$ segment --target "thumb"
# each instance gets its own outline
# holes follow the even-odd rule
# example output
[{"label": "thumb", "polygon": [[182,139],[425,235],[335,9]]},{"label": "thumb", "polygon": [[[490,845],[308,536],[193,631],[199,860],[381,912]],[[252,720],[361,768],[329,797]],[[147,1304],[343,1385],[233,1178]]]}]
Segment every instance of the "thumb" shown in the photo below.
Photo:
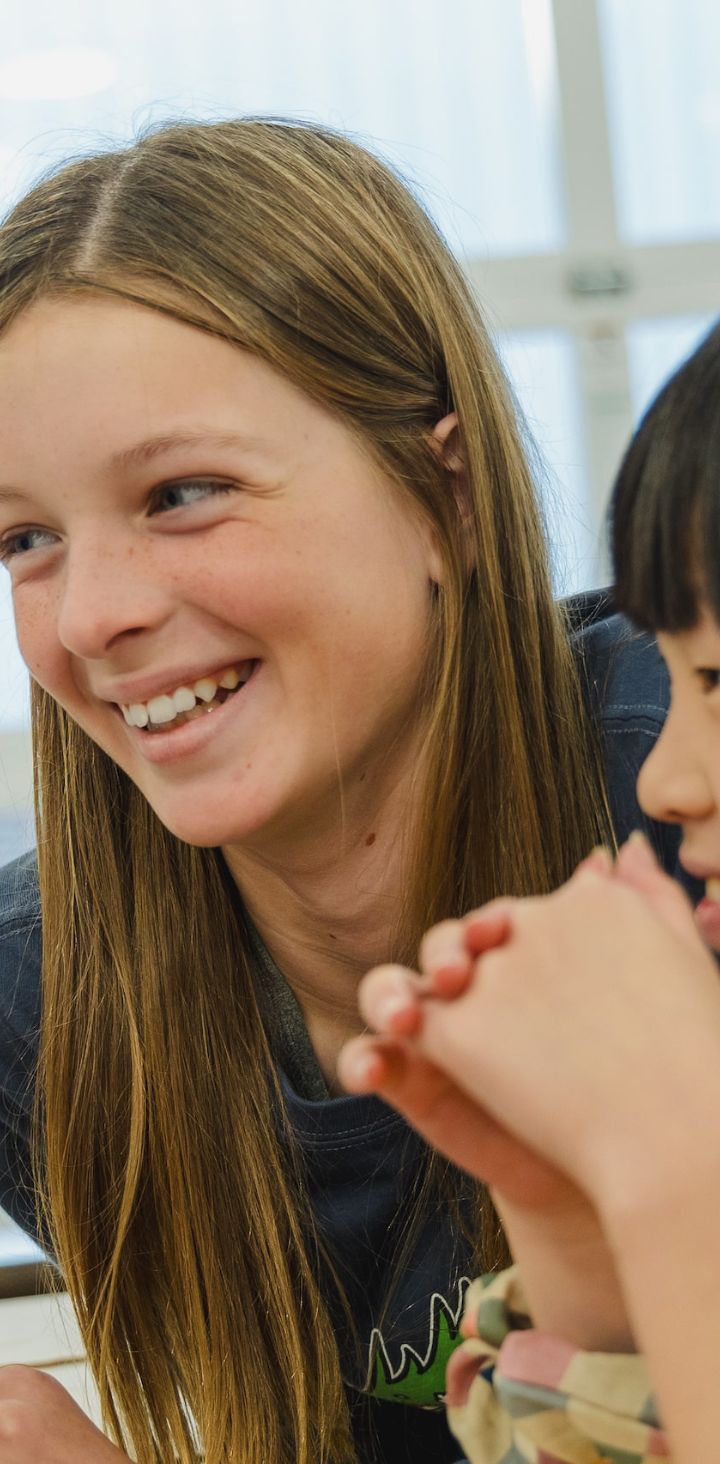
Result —
[{"label": "thumb", "polygon": [[647,838],[641,831],[635,831],[619,851],[615,867],[616,878],[644,896],[660,919],[682,939],[691,939],[695,945],[698,939],[692,904],[682,887],[662,870]]}]

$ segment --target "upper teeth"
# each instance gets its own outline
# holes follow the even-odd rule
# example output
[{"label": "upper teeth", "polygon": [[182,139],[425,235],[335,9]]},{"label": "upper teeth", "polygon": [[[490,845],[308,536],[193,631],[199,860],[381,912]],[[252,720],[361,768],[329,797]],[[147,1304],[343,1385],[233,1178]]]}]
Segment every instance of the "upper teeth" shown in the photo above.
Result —
[{"label": "upper teeth", "polygon": [[150,723],[157,725],[171,722],[179,714],[193,710],[198,701],[208,703],[214,699],[219,688],[234,690],[240,683],[248,679],[253,663],[249,661],[227,669],[217,678],[202,677],[191,686],[183,685],[172,692],[152,698],[146,703],[134,703],[120,706],[127,725],[145,727]]},{"label": "upper teeth", "polygon": [[720,878],[716,877],[712,877],[706,880],[706,895],[711,901],[720,902]]}]

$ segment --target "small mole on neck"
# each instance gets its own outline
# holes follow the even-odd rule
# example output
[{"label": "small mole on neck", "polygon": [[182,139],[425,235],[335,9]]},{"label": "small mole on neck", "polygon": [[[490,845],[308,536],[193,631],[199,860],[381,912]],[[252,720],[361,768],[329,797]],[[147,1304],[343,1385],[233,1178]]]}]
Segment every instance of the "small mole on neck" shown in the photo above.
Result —
[{"label": "small mole on neck", "polygon": [[371,832],[368,836],[365,841],[365,846],[371,846],[375,842],[376,836],[375,832]]}]

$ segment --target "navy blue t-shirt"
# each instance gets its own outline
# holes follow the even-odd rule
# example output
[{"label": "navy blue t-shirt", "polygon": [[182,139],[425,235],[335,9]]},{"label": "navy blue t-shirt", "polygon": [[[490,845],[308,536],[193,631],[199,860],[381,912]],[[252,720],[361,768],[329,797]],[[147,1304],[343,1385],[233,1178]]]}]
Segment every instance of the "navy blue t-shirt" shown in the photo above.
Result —
[{"label": "navy blue t-shirt", "polygon": [[[302,1098],[287,1081],[283,1082],[289,1117],[306,1157],[310,1197],[317,1224],[337,1265],[357,1326],[357,1339],[341,1341],[344,1375],[374,1396],[358,1411],[361,1459],[378,1464],[453,1464],[459,1448],[448,1432],[441,1406],[445,1362],[456,1341],[469,1264],[448,1216],[431,1208],[390,1298],[387,1294],[423,1160],[423,1144],[401,1118],[374,1097]],[[35,860],[31,852],[0,871],[0,1203],[29,1234],[36,1234],[29,1156],[29,1127],[40,1008],[40,913]],[[664,866],[697,894],[677,866],[678,830],[664,826],[648,826],[634,798],[637,773],[660,730],[668,702],[667,673],[651,638],[633,633],[620,617],[608,614],[579,632],[574,639],[590,701],[601,727],[611,806],[619,841],[638,826],[649,829]],[[351,1401],[360,1396],[351,1386]]]}]

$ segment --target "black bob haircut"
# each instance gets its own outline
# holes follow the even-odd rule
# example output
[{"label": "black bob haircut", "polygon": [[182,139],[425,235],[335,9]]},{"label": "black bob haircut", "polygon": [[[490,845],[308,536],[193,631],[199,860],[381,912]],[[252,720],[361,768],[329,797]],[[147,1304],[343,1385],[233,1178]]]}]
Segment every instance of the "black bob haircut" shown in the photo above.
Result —
[{"label": "black bob haircut", "polygon": [[705,602],[720,624],[720,323],[665,385],[641,421],[621,465],[611,501],[610,516],[616,604],[640,629],[673,633],[695,627]]}]

